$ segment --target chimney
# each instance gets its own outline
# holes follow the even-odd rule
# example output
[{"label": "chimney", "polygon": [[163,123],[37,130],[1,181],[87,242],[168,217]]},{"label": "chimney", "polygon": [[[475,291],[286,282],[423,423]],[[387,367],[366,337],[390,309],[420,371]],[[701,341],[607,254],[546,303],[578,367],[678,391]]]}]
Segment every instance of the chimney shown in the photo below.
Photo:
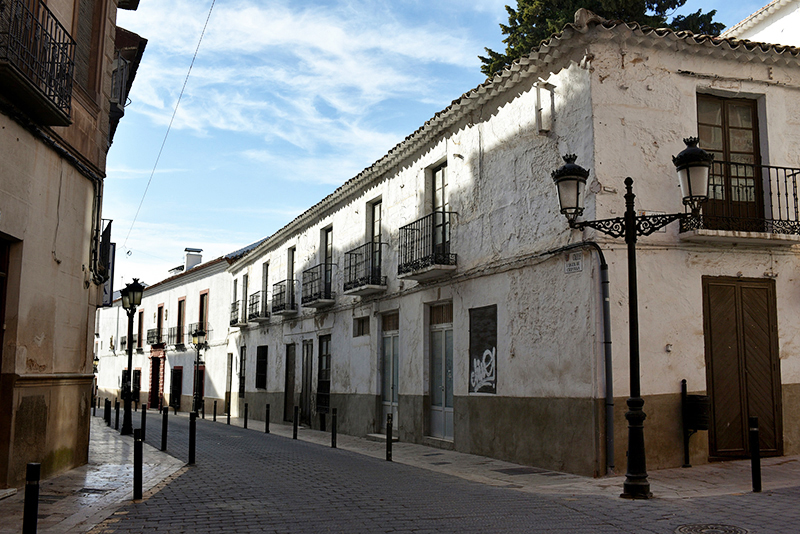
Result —
[{"label": "chimney", "polygon": [[185,248],[185,259],[184,272],[188,271],[198,265],[202,262],[202,249],[190,248]]}]

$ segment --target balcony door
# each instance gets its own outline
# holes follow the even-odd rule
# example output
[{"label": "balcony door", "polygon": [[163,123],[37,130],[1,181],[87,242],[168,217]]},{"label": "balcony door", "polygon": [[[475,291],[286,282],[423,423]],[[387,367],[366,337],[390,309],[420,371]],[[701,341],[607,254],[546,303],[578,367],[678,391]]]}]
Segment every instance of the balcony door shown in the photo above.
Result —
[{"label": "balcony door", "polygon": [[439,257],[449,253],[450,230],[449,225],[449,217],[445,214],[450,211],[449,196],[449,188],[447,170],[446,164],[440,166],[433,170],[432,176],[433,180],[433,195],[434,229],[433,233],[434,245],[433,249],[435,257]]},{"label": "balcony door", "polygon": [[702,208],[706,228],[749,231],[764,231],[764,198],[760,164],[756,100],[732,99],[708,95],[698,95],[698,131],[701,147],[714,155],[709,187],[709,199]]}]

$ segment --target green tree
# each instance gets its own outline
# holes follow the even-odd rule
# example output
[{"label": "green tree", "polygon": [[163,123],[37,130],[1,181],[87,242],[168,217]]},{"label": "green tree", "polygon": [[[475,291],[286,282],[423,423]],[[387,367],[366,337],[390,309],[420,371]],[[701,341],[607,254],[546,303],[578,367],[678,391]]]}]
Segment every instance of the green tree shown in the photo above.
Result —
[{"label": "green tree", "polygon": [[529,54],[531,50],[555,33],[560,32],[567,23],[573,22],[575,12],[581,8],[585,8],[606,19],[633,22],[652,27],[669,27],[676,30],[688,30],[694,33],[704,33],[718,36],[724,27],[723,23],[713,22],[716,10],[703,14],[701,10],[686,16],[675,16],[669,24],[666,20],[674,10],[684,5],[687,0],[517,0],[517,8],[505,6],[509,16],[509,25],[500,24],[502,34],[507,36],[503,41],[506,45],[506,52],[502,53],[486,48],[487,56],[479,56],[482,63],[481,70],[486,76],[491,76],[505,67],[521,56]]}]

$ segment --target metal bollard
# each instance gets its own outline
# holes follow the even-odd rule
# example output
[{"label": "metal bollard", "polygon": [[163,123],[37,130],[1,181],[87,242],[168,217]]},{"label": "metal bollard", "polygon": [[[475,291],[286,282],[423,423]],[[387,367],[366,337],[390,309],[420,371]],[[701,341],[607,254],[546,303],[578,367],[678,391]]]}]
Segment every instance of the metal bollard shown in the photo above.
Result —
[{"label": "metal bollard", "polygon": [[161,451],[167,451],[168,422],[168,407],[165,407],[162,412],[162,420],[161,443]]},{"label": "metal bollard", "polygon": [[41,464],[37,463],[28,463],[26,471],[26,482],[24,498],[24,509],[22,534],[35,534],[37,530],[39,491],[39,483],[41,471]]},{"label": "metal bollard", "polygon": [[337,448],[337,409],[333,407],[332,411],[331,428],[331,448]]},{"label": "metal bollard", "polygon": [[270,404],[268,403],[266,404],[265,415],[265,433],[270,433],[269,425],[270,421]]},{"label": "metal bollard", "polygon": [[196,412],[190,412],[189,417],[189,452],[188,465],[195,465],[195,456],[196,434]]},{"label": "metal bollard", "polygon": [[111,423],[111,404],[109,399],[105,397],[104,402],[104,412],[103,417],[108,427]]},{"label": "metal bollard", "polygon": [[143,442],[145,441],[146,429],[147,404],[142,404],[141,425],[141,438]]},{"label": "metal bollard", "polygon": [[133,493],[133,500],[142,500],[142,475],[143,453],[143,433],[142,429],[133,429],[134,445],[134,450]]},{"label": "metal bollard", "polygon": [[751,462],[752,482],[753,492],[761,492],[762,488],[761,481],[760,450],[759,436],[758,417],[749,417],[749,437],[751,457]]},{"label": "metal bollard", "polygon": [[248,410],[249,408],[248,403],[245,403],[244,410],[244,423],[243,428],[246,429],[247,429],[248,421]]},{"label": "metal bollard", "polygon": [[213,404],[213,422],[216,422],[217,416],[217,401],[215,400]]},{"label": "metal bollard", "polygon": [[392,461],[392,447],[393,419],[393,415],[391,414],[387,414],[386,435],[386,461]]},{"label": "metal bollard", "polygon": [[297,440],[298,436],[299,411],[299,406],[294,406],[293,417],[293,439]]},{"label": "metal bollard", "polygon": [[230,425],[231,414],[230,413],[230,404],[228,401],[227,406],[227,425]]},{"label": "metal bollard", "polygon": [[119,430],[119,418],[120,406],[119,399],[115,399],[115,430]]},{"label": "metal bollard", "polygon": [[99,403],[99,398],[94,396],[92,398],[92,405],[93,413],[92,415],[96,417],[97,404]]}]

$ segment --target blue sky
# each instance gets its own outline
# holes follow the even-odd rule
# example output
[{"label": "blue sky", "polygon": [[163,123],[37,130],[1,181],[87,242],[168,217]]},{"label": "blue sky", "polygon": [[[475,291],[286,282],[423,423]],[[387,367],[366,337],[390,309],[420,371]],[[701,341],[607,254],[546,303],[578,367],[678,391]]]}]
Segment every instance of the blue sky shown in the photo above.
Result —
[{"label": "blue sky", "polygon": [[[453,100],[484,81],[478,58],[485,46],[503,51],[498,23],[507,21],[506,0],[303,0],[216,0],[210,21],[163,152],[135,224],[133,218],[143,196],[210,7],[212,0],[142,0],[136,12],[119,11],[118,24],[147,38],[148,45],[108,158],[103,217],[114,219],[112,236],[117,245],[115,286],[117,290],[135,276],[151,284],[166,277],[168,269],[182,263],[184,247],[204,248],[204,260],[210,260],[270,235],[369,165]],[[765,5],[768,0],[689,0],[680,13],[717,9],[717,20],[731,26]]]}]

